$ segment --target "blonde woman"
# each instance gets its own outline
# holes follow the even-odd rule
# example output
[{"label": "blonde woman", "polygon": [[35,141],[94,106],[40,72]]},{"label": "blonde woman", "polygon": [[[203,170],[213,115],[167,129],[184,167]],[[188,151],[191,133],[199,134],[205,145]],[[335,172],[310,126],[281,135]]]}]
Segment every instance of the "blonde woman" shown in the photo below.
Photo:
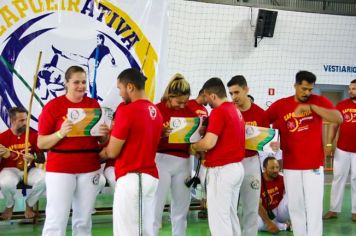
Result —
[{"label": "blonde woman", "polygon": [[185,186],[184,181],[189,177],[191,172],[189,146],[188,144],[172,144],[168,143],[168,136],[170,132],[169,125],[169,121],[171,117],[192,117],[197,116],[186,105],[189,99],[191,93],[189,84],[185,78],[180,74],[175,74],[166,88],[165,93],[161,101],[157,106],[163,117],[163,130],[156,157],[156,162],[159,174],[159,182],[154,202],[155,206],[154,233],[158,235],[167,193],[171,190],[172,199],[171,203],[172,236],[185,236],[187,221],[187,215],[190,203],[190,190]]}]

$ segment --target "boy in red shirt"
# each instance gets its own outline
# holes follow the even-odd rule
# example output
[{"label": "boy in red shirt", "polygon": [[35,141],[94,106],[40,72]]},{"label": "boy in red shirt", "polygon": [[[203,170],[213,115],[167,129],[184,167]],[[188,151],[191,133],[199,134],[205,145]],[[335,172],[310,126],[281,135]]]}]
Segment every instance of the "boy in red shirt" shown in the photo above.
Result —
[{"label": "boy in red shirt", "polygon": [[118,87],[124,103],[117,108],[115,121],[108,146],[101,151],[100,156],[104,158],[116,159],[115,165],[116,185],[114,197],[113,214],[114,236],[129,235],[153,235],[153,224],[154,214],[153,201],[158,183],[158,173],[155,161],[155,155],[161,134],[163,121],[160,113],[156,106],[147,99],[144,90],[146,78],[141,72],[135,69],[125,69],[118,77]]},{"label": "boy in red shirt", "polygon": [[[241,186],[240,195],[240,203],[242,206],[242,213],[241,218],[242,226],[242,236],[257,236],[258,232],[258,227],[257,223],[258,217],[258,208],[260,196],[261,176],[259,156],[258,151],[245,150],[245,158],[241,161],[245,171],[245,175]],[[264,127],[269,127],[269,122],[264,110],[251,101],[248,96],[249,88],[246,79],[241,75],[235,75],[227,84],[230,95],[237,108],[238,108],[242,115],[246,125]]]},{"label": "boy in red shirt", "polygon": [[[204,91],[205,90],[201,89],[198,94],[198,95],[196,99],[192,99],[187,102],[187,107],[192,111],[198,116],[204,119],[203,123],[207,123],[208,112],[206,108],[205,107],[207,104],[205,96]],[[206,177],[206,169],[203,164],[200,167],[199,176],[202,194],[201,192],[201,204],[202,210],[198,212],[198,218],[202,219],[206,219],[207,218],[206,197],[205,181]],[[194,169],[198,165],[198,161],[197,158],[204,159],[201,157],[193,156],[191,157]],[[205,127],[199,131],[202,135],[204,134],[206,129],[206,125],[203,126]],[[204,155],[204,153],[200,153],[199,155]]]},{"label": "boy in red shirt", "polygon": [[196,99],[192,99],[187,102],[187,107],[197,115],[197,116],[202,117],[206,117],[208,116],[208,112],[206,108],[205,107],[207,104],[203,89],[202,88],[199,92],[198,96]]},{"label": "boy in red shirt", "polygon": [[207,197],[209,226],[212,236],[229,235],[240,235],[241,231],[239,221],[237,215],[237,206],[239,193],[244,174],[244,170],[241,161],[245,154],[245,135],[244,122],[241,114],[232,102],[227,102],[226,91],[223,82],[218,78],[211,78],[203,86],[206,97],[209,104],[213,109],[210,115],[206,134],[203,139],[191,146],[193,150],[200,151],[207,151],[205,165],[208,168],[207,173]]}]

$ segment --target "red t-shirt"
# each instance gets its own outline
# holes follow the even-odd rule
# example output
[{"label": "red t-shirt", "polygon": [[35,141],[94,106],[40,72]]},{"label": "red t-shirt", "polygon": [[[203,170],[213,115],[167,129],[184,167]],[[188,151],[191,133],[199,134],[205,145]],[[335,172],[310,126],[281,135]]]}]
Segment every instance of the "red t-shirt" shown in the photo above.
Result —
[{"label": "red t-shirt", "polygon": [[[159,144],[157,152],[161,153],[165,153],[171,155],[177,156],[178,157],[187,158],[190,156],[189,151],[189,144],[172,144],[168,143],[168,137],[163,137],[165,138],[161,138]],[[190,110],[187,106],[185,108],[177,110],[173,109],[167,107],[166,102],[161,102],[156,105],[160,112],[161,112],[163,119],[163,127],[169,127],[170,118],[173,117],[196,117],[196,114]]]},{"label": "red t-shirt", "polygon": [[[285,190],[283,179],[283,175],[278,175],[275,179],[267,181],[268,180],[264,180],[266,185],[268,195],[270,211],[278,207],[279,203],[282,201]],[[265,209],[267,209],[266,199],[267,200],[264,184],[261,184],[261,193],[260,197],[262,200],[262,204]]]},{"label": "red t-shirt", "polygon": [[[270,123],[273,123],[277,122],[281,138],[281,149],[283,152],[283,165],[285,169],[303,170],[312,169],[316,169],[323,165],[324,157],[324,153],[322,139],[322,118],[314,112],[306,113],[299,116],[295,116],[294,111],[300,103],[296,101],[294,96],[290,96],[279,100],[272,104],[266,111],[266,113],[269,118]],[[335,109],[331,102],[324,97],[316,95],[311,95],[307,103],[305,104],[312,104],[329,109]]]},{"label": "red t-shirt", "polygon": [[[25,154],[25,133],[19,136],[15,135],[11,130],[12,129],[9,129],[4,132],[0,134],[0,144],[13,151],[17,151],[20,155],[18,155],[14,152],[10,152],[11,156],[7,158],[3,158],[1,162],[2,162],[0,166],[5,167],[17,167],[16,163],[20,160],[18,159],[23,159],[23,156],[20,154]],[[29,138],[28,149],[30,154],[31,153],[32,154],[40,152],[40,151],[37,146],[37,134],[34,130],[30,129]]]},{"label": "red t-shirt", "polygon": [[205,166],[210,167],[222,166],[231,163],[240,162],[243,158],[245,154],[245,130],[243,117],[236,107],[234,103],[229,102],[225,102],[212,110],[210,115],[209,120],[207,131],[214,134],[218,136],[218,139],[215,147],[210,150],[206,153],[206,157]]},{"label": "red t-shirt", "polygon": [[196,114],[196,116],[202,117],[206,117],[208,116],[208,112],[206,108],[205,107],[205,106],[198,104],[196,100],[192,99],[193,100],[189,100],[186,105],[190,110]]},{"label": "red t-shirt", "polygon": [[[82,150],[97,150],[100,148],[96,137],[65,137],[58,142],[55,146],[51,148],[52,150],[73,151],[73,153],[62,153],[49,150],[47,159],[46,170],[50,172],[73,173],[85,173],[95,171],[100,168],[99,157],[98,152],[90,152],[86,153],[77,151]],[[39,129],[39,135],[49,135],[59,130],[66,117],[68,108],[100,108],[100,107],[97,101],[91,98],[85,96],[82,101],[78,103],[74,103],[70,101],[63,95],[48,102],[43,109],[39,119],[38,127]]]},{"label": "red t-shirt", "polygon": [[356,103],[351,100],[353,99],[346,99],[337,104],[336,108],[340,111],[343,117],[343,122],[340,126],[338,142],[337,143],[337,147],[342,150],[355,153],[356,151]]},{"label": "red t-shirt", "polygon": [[155,158],[156,153],[162,130],[163,119],[157,107],[147,100],[138,100],[129,104],[119,106],[116,112],[115,123],[111,135],[116,138],[125,141],[124,145],[118,157],[116,157],[115,170],[116,179],[130,172],[136,172],[145,173],[157,178],[158,178],[158,172],[156,167]]},{"label": "red t-shirt", "polygon": [[[250,109],[249,109],[246,111],[241,111],[241,113],[244,119],[245,123],[245,125],[255,126],[264,127],[270,127],[269,124],[268,118],[267,118],[264,110],[258,106],[256,104],[252,103]],[[246,148],[245,155],[247,157],[249,157],[257,155],[258,153],[257,151],[247,150]]]}]

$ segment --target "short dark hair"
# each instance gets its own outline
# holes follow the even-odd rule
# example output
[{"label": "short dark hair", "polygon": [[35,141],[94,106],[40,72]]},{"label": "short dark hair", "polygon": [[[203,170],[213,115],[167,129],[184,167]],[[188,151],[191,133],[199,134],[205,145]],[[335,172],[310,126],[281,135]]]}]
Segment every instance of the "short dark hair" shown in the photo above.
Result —
[{"label": "short dark hair", "polygon": [[204,89],[202,87],[199,91],[198,96],[200,96],[204,94]]},{"label": "short dark hair", "polygon": [[355,79],[350,82],[351,83],[356,83],[356,79]]},{"label": "short dark hair", "polygon": [[84,73],[86,74],[85,70],[82,67],[78,66],[71,66],[66,70],[65,75],[65,79],[67,83],[70,79],[72,75],[72,74],[77,73],[79,72]]},{"label": "short dark hair", "polygon": [[9,117],[11,122],[12,121],[16,118],[17,113],[24,113],[28,114],[27,110],[25,108],[21,107],[12,107],[14,108],[10,108],[8,111]]},{"label": "short dark hair", "polygon": [[302,84],[302,81],[305,81],[309,83],[310,84],[315,84],[316,80],[316,76],[312,73],[308,71],[299,71],[296,75],[295,83],[300,84]]},{"label": "short dark hair", "polygon": [[97,37],[101,39],[104,44],[105,38],[103,34],[98,34]]},{"label": "short dark hair", "polygon": [[248,96],[253,103],[255,99],[254,98],[252,95],[248,94],[247,96],[247,98]]},{"label": "short dark hair", "polygon": [[138,90],[144,90],[145,88],[145,83],[147,79],[138,69],[134,68],[129,68],[127,69],[126,69],[120,73],[117,79],[122,83],[126,85],[129,83],[133,84]]},{"label": "short dark hair", "polygon": [[236,85],[237,85],[243,88],[246,87],[247,87],[247,82],[244,76],[242,75],[237,75],[233,77],[232,77],[228,83],[227,84],[228,88],[229,87]]},{"label": "short dark hair", "polygon": [[266,168],[267,168],[268,162],[271,160],[278,160],[273,156],[269,156],[265,159],[264,159],[263,163],[263,167]]},{"label": "short dark hair", "polygon": [[204,91],[207,93],[211,94],[211,93],[215,94],[220,98],[226,98],[227,96],[226,90],[224,85],[221,79],[216,77],[214,77],[208,80],[207,80],[203,86]]}]

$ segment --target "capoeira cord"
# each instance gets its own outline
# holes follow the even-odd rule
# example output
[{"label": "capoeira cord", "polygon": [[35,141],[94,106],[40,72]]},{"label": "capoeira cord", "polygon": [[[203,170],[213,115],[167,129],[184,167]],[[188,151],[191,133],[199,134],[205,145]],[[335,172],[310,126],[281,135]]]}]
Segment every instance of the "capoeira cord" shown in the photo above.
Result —
[{"label": "capoeira cord", "polygon": [[[143,236],[143,205],[142,200],[143,196],[142,189],[142,173],[138,173],[139,180],[139,184],[138,188],[139,198],[138,197],[139,203],[138,203],[139,205],[139,236]],[[143,73],[144,68],[146,61],[149,50],[151,46],[151,43],[149,43],[147,47],[144,60],[142,64],[141,71]]]},{"label": "capoeira cord", "polygon": [[[40,51],[38,57],[37,65],[33,80],[33,84],[30,98],[29,103],[28,113],[27,118],[27,122],[25,134],[25,154],[28,154],[29,152],[29,141],[30,125],[32,109],[33,98],[34,98],[37,81],[39,71],[41,60],[42,55],[42,51]],[[24,163],[24,184],[27,185],[28,181],[28,170],[27,161],[25,158]]]},{"label": "capoeira cord", "polygon": [[197,185],[201,183],[199,176],[200,169],[201,165],[201,160],[199,157],[197,165],[195,172],[195,176],[194,174],[193,178],[188,179],[185,181],[185,185],[189,188],[191,187],[195,189],[197,186]]},{"label": "capoeira cord", "polygon": [[[7,148],[4,148],[7,150],[12,153],[16,154],[16,157],[19,158],[19,157],[24,155],[24,154],[18,151]],[[35,156],[34,154],[34,160],[38,159],[37,158],[36,154]]]},{"label": "capoeira cord", "polygon": [[138,197],[139,203],[139,236],[143,236],[143,207],[142,200],[143,196],[142,191],[142,173],[138,173],[139,180],[139,184],[138,188],[139,198]]}]

